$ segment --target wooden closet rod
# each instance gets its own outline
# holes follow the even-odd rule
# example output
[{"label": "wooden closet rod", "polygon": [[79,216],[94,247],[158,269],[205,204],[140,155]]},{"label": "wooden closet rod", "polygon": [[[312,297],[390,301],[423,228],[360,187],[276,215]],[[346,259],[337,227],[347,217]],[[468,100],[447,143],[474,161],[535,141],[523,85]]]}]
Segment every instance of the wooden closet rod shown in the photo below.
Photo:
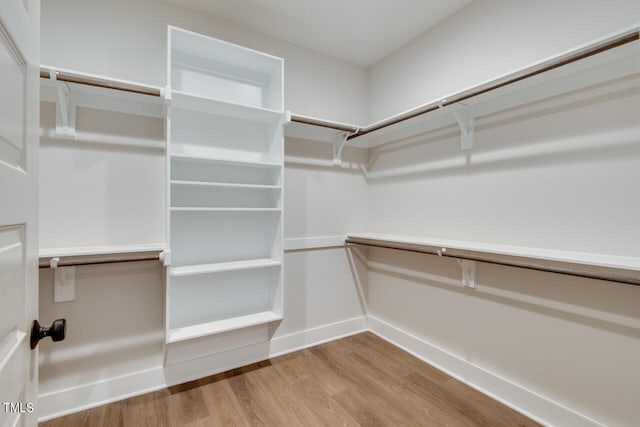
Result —
[{"label": "wooden closet rod", "polygon": [[400,243],[396,244],[392,242],[379,243],[369,242],[347,237],[345,243],[405,251],[466,260],[481,262],[498,265],[522,268],[531,270],[548,272],[565,275],[586,278],[602,280],[619,283],[640,286],[640,277],[629,277],[575,269],[549,266],[529,262],[510,260],[497,260],[480,256],[476,256],[465,254],[457,254],[454,249],[447,248],[447,252],[439,252],[427,249],[420,245],[407,243]]},{"label": "wooden closet rod", "polygon": [[357,126],[350,125],[331,121],[299,115],[291,113],[291,121],[305,124],[323,127],[351,133],[357,133],[359,129]]},{"label": "wooden closet rod", "polygon": [[470,89],[456,93],[444,99],[427,104],[362,128],[346,139],[353,139],[436,110],[445,106],[461,102],[468,99],[551,70],[560,67],[637,40],[640,38],[640,33],[637,27],[602,41],[538,64],[534,66]]},{"label": "wooden closet rod", "polygon": [[161,93],[160,89],[132,83],[128,83],[116,81],[104,78],[94,77],[78,74],[66,71],[52,70],[42,67],[40,69],[40,78],[50,79],[50,72],[55,72],[56,80],[65,82],[74,83],[92,86],[113,89],[128,92],[160,97]]},{"label": "wooden closet rod", "polygon": [[39,259],[39,268],[51,268],[51,260],[58,257],[57,266],[58,267],[92,265],[118,263],[127,262],[156,261],[160,260],[160,252],[156,251],[151,252],[124,254],[85,255],[77,256],[43,257]]}]

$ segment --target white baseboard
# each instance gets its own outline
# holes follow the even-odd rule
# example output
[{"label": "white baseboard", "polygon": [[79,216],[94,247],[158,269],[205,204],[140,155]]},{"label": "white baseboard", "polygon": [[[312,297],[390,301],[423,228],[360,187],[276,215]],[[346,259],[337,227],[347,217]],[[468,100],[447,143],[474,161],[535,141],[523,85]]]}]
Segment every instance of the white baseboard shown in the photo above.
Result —
[{"label": "white baseboard", "polygon": [[367,318],[365,315],[354,318],[305,330],[297,333],[274,337],[271,341],[270,350],[270,357],[274,357],[320,344],[353,335],[367,330]]},{"label": "white baseboard", "polygon": [[163,367],[159,366],[148,370],[133,373],[120,377],[112,378],[49,393],[39,395],[37,408],[38,412],[38,421],[40,422],[88,409],[164,388],[166,385]]},{"label": "white baseboard", "polygon": [[485,394],[538,422],[544,425],[559,426],[602,427],[602,424],[515,383],[483,369],[445,350],[440,348],[373,316],[369,315],[368,321],[369,330],[380,337]]},{"label": "white baseboard", "polygon": [[165,367],[159,367],[144,371],[40,395],[38,404],[39,422],[55,418],[157,390],[173,385],[193,380],[295,351],[362,332],[366,330],[367,320],[365,316],[354,318],[279,337],[275,337],[270,341],[254,344],[207,356],[178,362]]}]

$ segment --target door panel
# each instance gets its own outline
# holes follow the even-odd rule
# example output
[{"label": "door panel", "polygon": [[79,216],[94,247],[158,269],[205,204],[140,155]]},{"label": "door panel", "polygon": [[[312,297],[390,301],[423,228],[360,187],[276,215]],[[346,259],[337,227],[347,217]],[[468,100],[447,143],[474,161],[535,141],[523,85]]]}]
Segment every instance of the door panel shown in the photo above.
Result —
[{"label": "door panel", "polygon": [[0,27],[0,77],[0,92],[4,98],[0,104],[0,160],[6,164],[24,169],[23,161],[24,141],[24,119],[25,113],[24,109],[25,93],[25,73],[26,69],[24,60],[15,49],[7,35]]},{"label": "door panel", "polygon": [[23,226],[0,228],[0,264],[2,268],[0,272],[0,314],[0,354],[8,354],[7,347],[10,343],[10,335],[18,330],[24,315],[24,276],[25,266],[24,259]]},{"label": "door panel", "polygon": [[39,121],[39,0],[0,0],[0,427],[37,426],[37,350],[31,351],[29,342],[31,323],[37,318],[38,302],[38,252],[37,158]]}]

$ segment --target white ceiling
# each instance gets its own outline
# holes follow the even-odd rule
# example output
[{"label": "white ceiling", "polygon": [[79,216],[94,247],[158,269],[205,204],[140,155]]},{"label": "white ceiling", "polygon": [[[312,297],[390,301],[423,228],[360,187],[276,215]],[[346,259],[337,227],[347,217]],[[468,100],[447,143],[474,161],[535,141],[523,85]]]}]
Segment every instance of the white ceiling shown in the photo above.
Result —
[{"label": "white ceiling", "polygon": [[234,23],[248,27],[268,35],[362,66],[370,66],[385,57],[470,2],[472,0],[164,0],[171,3],[214,14]]}]

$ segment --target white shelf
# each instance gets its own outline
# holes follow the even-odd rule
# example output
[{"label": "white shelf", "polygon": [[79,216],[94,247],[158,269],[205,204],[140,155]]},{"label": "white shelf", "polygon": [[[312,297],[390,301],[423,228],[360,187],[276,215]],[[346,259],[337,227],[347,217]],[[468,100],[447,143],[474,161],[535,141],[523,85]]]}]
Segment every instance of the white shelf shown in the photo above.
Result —
[{"label": "white shelf", "polygon": [[262,161],[253,161],[238,159],[228,158],[224,158],[213,156],[173,153],[170,155],[172,159],[178,159],[192,161],[210,162],[214,163],[243,165],[250,166],[274,168],[278,168],[282,167],[282,163]]},{"label": "white shelf", "polygon": [[513,257],[525,258],[597,267],[636,271],[640,271],[640,258],[624,256],[591,253],[530,247],[484,243],[477,242],[407,236],[373,233],[348,234],[347,238],[384,245],[386,243],[396,244],[415,245],[437,250],[447,249]]},{"label": "white shelf", "polygon": [[267,258],[265,259],[259,259],[239,261],[217,263],[175,267],[170,269],[170,276],[175,277],[231,271],[257,269],[261,268],[278,267],[282,265],[279,261]]},{"label": "white shelf", "polygon": [[218,334],[244,328],[255,326],[272,322],[282,320],[282,315],[273,311],[265,311],[246,315],[200,324],[178,328],[171,329],[169,333],[168,344],[215,334]]},{"label": "white shelf", "polygon": [[208,114],[264,123],[277,123],[282,117],[284,112],[265,108],[248,106],[226,102],[220,100],[198,96],[179,91],[172,91],[171,108],[176,108],[207,113]]},{"label": "white shelf", "polygon": [[164,245],[160,243],[155,243],[151,244],[121,245],[82,247],[46,248],[39,248],[39,258],[65,257],[78,256],[107,255],[114,254],[121,254],[147,252],[156,252],[164,251]]},{"label": "white shelf", "polygon": [[188,186],[199,187],[197,186],[220,188],[256,189],[275,190],[280,190],[282,187],[278,185],[245,184],[230,183],[218,182],[194,181],[176,180],[172,180],[169,182],[173,185]]},{"label": "white shelf", "polygon": [[215,207],[172,207],[169,209],[173,212],[232,212],[236,211],[241,212],[272,212],[281,211],[281,208],[241,208],[227,207],[223,208]]}]

